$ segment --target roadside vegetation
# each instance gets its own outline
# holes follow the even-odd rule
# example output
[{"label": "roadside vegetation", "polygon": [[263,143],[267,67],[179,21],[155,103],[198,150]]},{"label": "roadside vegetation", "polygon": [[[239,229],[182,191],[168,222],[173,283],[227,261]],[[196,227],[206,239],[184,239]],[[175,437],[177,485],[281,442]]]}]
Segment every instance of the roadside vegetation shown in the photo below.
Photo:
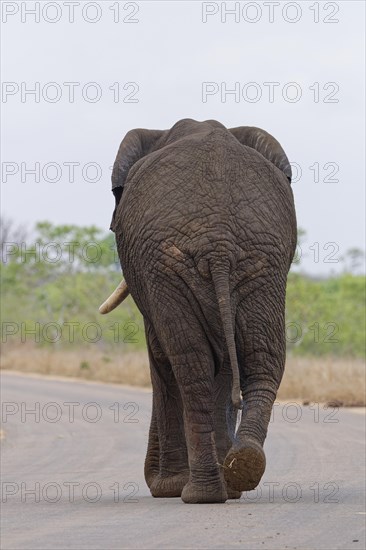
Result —
[{"label": "roadside vegetation", "polygon": [[[96,227],[82,227],[71,225],[55,226],[48,222],[38,223],[32,234],[6,220],[2,225],[1,253],[2,325],[2,368],[67,376],[144,386],[149,387],[150,381],[143,323],[140,313],[130,296],[117,310],[106,316],[99,315],[98,307],[119,283],[121,275],[113,234],[106,234]],[[362,253],[354,248],[345,255],[342,275],[316,279],[301,273],[301,261],[289,275],[288,283],[286,317],[286,333],[288,356],[286,371],[279,393],[279,399],[297,399],[305,401],[330,401],[350,405],[365,405],[365,276],[357,273]]]}]

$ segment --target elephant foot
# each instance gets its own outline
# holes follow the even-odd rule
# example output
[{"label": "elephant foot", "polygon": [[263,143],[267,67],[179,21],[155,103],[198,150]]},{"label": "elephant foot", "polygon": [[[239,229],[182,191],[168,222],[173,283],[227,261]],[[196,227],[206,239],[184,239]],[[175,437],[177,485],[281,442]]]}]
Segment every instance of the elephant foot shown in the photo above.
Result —
[{"label": "elephant foot", "polygon": [[154,471],[145,469],[145,475],[144,475],[147,486],[150,488],[156,478],[158,477],[159,473],[158,471]]},{"label": "elephant foot", "polygon": [[249,491],[255,489],[259,483],[265,470],[266,461],[264,452],[260,444],[253,440],[247,440],[232,448],[227,455],[224,462],[224,476],[227,484],[230,489],[236,491]]},{"label": "elephant foot", "polygon": [[242,492],[237,490],[231,489],[231,488],[227,486],[226,490],[227,488],[228,499],[240,499],[242,495]]},{"label": "elephant foot", "polygon": [[184,487],[187,483],[189,478],[189,471],[169,476],[161,476],[160,474],[155,477],[151,483],[150,487],[150,491],[153,497],[160,498],[167,498],[180,497],[182,493]]},{"label": "elephant foot", "polygon": [[183,502],[192,504],[211,503],[224,503],[228,499],[228,495],[226,489],[225,484],[220,481],[214,484],[200,484],[189,481],[185,486],[182,492],[181,497]]}]

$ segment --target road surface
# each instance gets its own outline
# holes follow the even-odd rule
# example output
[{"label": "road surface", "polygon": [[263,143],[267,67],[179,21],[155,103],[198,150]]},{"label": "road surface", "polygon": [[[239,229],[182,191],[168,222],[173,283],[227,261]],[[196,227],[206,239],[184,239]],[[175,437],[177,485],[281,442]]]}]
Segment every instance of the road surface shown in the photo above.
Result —
[{"label": "road surface", "polygon": [[365,418],[361,411],[326,409],[321,405],[304,407],[294,404],[276,404],[266,444],[267,468],[258,490],[244,494],[239,502],[232,500],[220,505],[186,505],[179,499],[153,499],[142,477],[151,405],[150,391],[121,386],[7,373],[2,373],[2,482],[1,549],[72,549],[187,548],[295,549],[300,550],[365,549],[364,526]]}]

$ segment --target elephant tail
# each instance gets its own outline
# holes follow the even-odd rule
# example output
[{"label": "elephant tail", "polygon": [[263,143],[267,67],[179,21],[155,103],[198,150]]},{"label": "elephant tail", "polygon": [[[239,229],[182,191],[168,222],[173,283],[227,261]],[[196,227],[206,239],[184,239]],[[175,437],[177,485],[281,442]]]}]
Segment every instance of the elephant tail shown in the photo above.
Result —
[{"label": "elephant tail", "polygon": [[225,338],[229,355],[232,372],[232,402],[235,408],[242,409],[243,406],[241,397],[239,369],[238,364],[233,326],[228,273],[224,269],[216,270],[214,267],[211,271],[212,278],[217,299]]}]

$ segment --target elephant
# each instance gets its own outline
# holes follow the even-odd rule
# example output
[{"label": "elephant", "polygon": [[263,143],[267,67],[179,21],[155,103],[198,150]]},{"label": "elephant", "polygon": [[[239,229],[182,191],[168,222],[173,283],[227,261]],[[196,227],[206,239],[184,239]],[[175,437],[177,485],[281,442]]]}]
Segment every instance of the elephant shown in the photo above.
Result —
[{"label": "elephant", "polygon": [[297,241],[296,218],[291,182],[291,166],[279,142],[267,132],[255,127],[238,127],[229,129],[215,120],[199,121],[184,118],[167,130],[134,129],[127,133],[120,145],[113,168],[112,187],[116,202],[111,227],[115,234],[124,280],[99,310],[105,314],[121,303],[130,292],[144,319],[153,393],[152,413],[145,467],[145,478],[153,497],[180,497],[186,503],[223,503],[229,498],[240,498],[241,492],[254,489],[259,483],[267,464],[263,449],[272,408],[283,373],[285,360],[285,302],[287,275],[291,265]]}]

